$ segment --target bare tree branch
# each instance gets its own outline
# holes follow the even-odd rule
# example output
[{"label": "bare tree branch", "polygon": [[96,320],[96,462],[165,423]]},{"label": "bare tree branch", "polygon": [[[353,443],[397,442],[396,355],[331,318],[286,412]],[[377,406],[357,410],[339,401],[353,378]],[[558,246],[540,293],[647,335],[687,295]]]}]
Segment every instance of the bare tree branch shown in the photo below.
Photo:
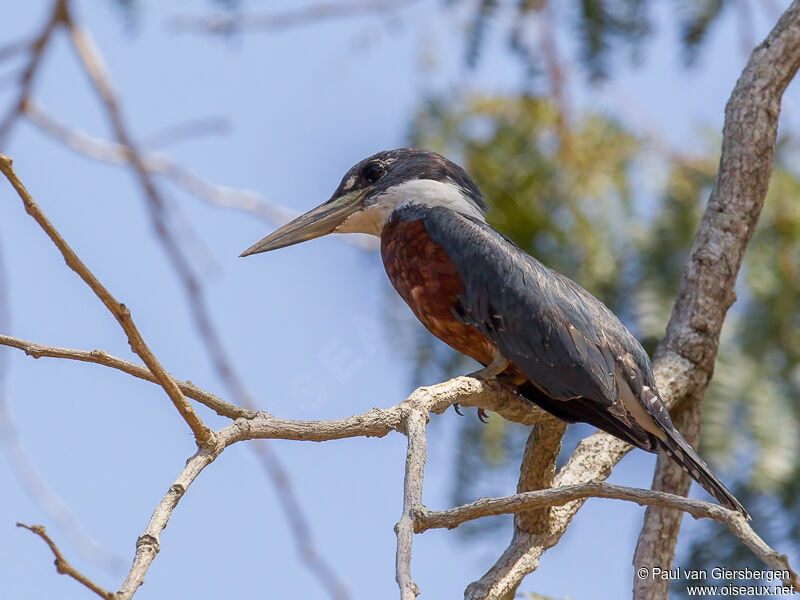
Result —
[{"label": "bare tree branch", "polygon": [[24,69],[20,78],[20,88],[17,95],[17,99],[13,102],[10,110],[4,119],[0,120],[0,146],[4,143],[6,137],[23,110],[32,90],[33,81],[39,67],[46,48],[54,31],[65,22],[67,15],[67,0],[55,0],[51,13],[45,26],[41,32],[30,45],[30,55],[27,65]]},{"label": "bare tree branch", "polygon": [[[524,493],[505,498],[482,499],[474,503],[448,511],[430,511],[421,504],[421,486],[424,463],[424,426],[426,413],[441,414],[455,402],[497,411],[505,417],[516,415],[520,405],[524,408],[527,401],[493,384],[468,377],[459,377],[444,383],[418,389],[402,403],[387,409],[375,409],[359,415],[331,421],[300,421],[279,419],[264,412],[251,419],[237,419],[235,423],[217,432],[217,448],[204,448],[188,461],[186,469],[162,501],[140,542],[133,568],[119,594],[119,598],[128,598],[143,580],[147,568],[158,550],[160,533],[190,482],[228,446],[242,441],[256,439],[277,439],[320,442],[355,437],[381,437],[392,431],[406,433],[414,440],[408,454],[403,519],[411,506],[418,505],[412,525],[417,532],[437,527],[454,527],[463,522],[484,516],[528,511],[545,506],[553,506],[552,511],[592,496],[626,499],[644,504],[666,504],[700,517],[714,518],[724,524],[772,568],[790,571],[790,582],[797,578],[784,557],[767,546],[752,530],[739,514],[714,504],[653,491],[603,485],[595,482]],[[398,581],[404,598],[414,598],[415,589],[408,565],[410,544],[405,520],[398,524]]]},{"label": "bare tree branch", "polygon": [[[162,176],[200,200],[219,207],[239,211],[256,217],[271,225],[283,225],[300,214],[277,203],[268,201],[263,195],[253,191],[215,184],[206,178],[180,165],[164,154],[153,152],[141,153],[142,163],[150,174]],[[78,153],[95,160],[117,165],[130,165],[130,152],[124,145],[95,138],[79,130],[69,128],[52,117],[37,103],[29,98],[24,109],[25,116],[42,131]],[[352,235],[338,238],[345,242],[365,250],[373,251],[377,249],[377,243],[370,236]]]},{"label": "bare tree branch", "polygon": [[788,571],[788,577],[784,579],[785,585],[800,589],[800,581],[796,572],[792,570],[785,555],[781,555],[769,547],[753,530],[741,514],[716,504],[658,491],[640,489],[597,482],[586,482],[577,484],[522,493],[502,498],[483,498],[472,503],[444,511],[432,511],[424,507],[418,512],[415,522],[415,531],[419,533],[434,528],[445,528],[452,529],[463,523],[483,517],[520,512],[548,506],[559,506],[578,500],[589,498],[608,498],[634,502],[643,506],[662,506],[691,514],[695,519],[708,518],[723,524],[762,560],[771,570]]},{"label": "bare tree branch", "polygon": [[41,210],[20,181],[13,169],[11,159],[0,153],[0,170],[16,190],[23,202],[26,210],[36,221],[61,252],[68,266],[80,276],[109,310],[123,329],[133,350],[143,361],[154,375],[194,434],[197,442],[200,446],[213,442],[213,433],[197,415],[174,381],[165,370],[143,339],[132,319],[130,311],[125,305],[117,301],[74,252]]},{"label": "bare tree branch", "polygon": [[[158,380],[145,366],[139,365],[111,355],[101,350],[85,351],[44,345],[0,334],[0,345],[20,349],[27,355],[36,359],[44,357],[59,358],[98,364],[112,368],[128,374],[140,379],[145,380],[158,384]],[[199,388],[190,382],[181,381],[172,377],[184,395],[201,403],[214,411],[219,415],[233,419],[254,417],[259,411],[243,408],[227,402],[217,396]]]},{"label": "bare tree branch", "polygon": [[231,129],[231,124],[229,120],[221,117],[204,117],[189,119],[169,126],[143,137],[139,139],[140,146],[152,150],[203,136],[222,135],[229,133]]},{"label": "bare tree branch", "polygon": [[[251,214],[273,225],[284,224],[298,214],[277,204],[272,204],[255,192],[216,185],[203,177],[179,165],[162,153],[149,152],[141,155],[142,164],[149,173],[166,177],[185,190],[201,199],[218,206],[230,208]],[[24,108],[24,115],[44,133],[61,142],[78,153],[94,160],[116,165],[130,165],[130,150],[124,144],[106,141],[91,136],[79,130],[72,129],[51,116],[37,103],[29,99]]]},{"label": "bare tree branch", "polygon": [[56,545],[47,534],[44,526],[40,525],[35,525],[31,526],[18,522],[17,527],[24,528],[34,533],[44,540],[51,550],[55,558],[55,563],[58,573],[67,575],[80,583],[105,600],[114,600],[116,596],[113,592],[107,591],[95,583],[71,566],[69,562],[65,559]]},{"label": "bare tree branch", "polygon": [[217,433],[214,437],[215,443],[198,448],[197,453],[187,461],[185,467],[154,511],[145,530],[138,538],[133,563],[129,572],[119,590],[113,597],[117,600],[129,600],[143,583],[146,572],[160,549],[160,534],[166,526],[173,511],[189,486],[204,468],[213,462],[219,454],[223,451],[227,444],[226,434],[231,431],[232,426]]},{"label": "bare tree branch", "polygon": [[422,498],[424,469],[426,458],[426,445],[425,428],[428,417],[427,413],[420,410],[411,410],[405,419],[405,433],[408,438],[404,483],[403,512],[400,520],[395,527],[397,538],[396,569],[396,580],[400,589],[401,600],[414,600],[420,591],[411,574],[411,554],[414,531],[414,520],[416,512],[422,507]]},{"label": "bare tree branch", "polygon": [[[556,461],[560,452],[562,439],[566,428],[566,423],[545,412],[543,420],[532,428],[527,441],[520,469],[520,475],[517,487],[518,493],[551,488],[554,482]],[[517,556],[518,549],[551,532],[552,512],[554,508],[547,506],[527,511],[517,513],[514,520],[512,542],[501,557],[482,579],[471,584],[464,593],[468,597],[483,598],[488,591],[486,582],[498,577],[507,577],[513,574],[514,570],[505,572],[505,565],[515,565],[518,569],[522,564],[527,568],[537,560],[539,556]],[[503,598],[514,599],[522,577],[513,579]],[[518,558],[523,558],[522,563],[518,562]]]},{"label": "bare tree branch", "polygon": [[277,12],[262,14],[245,14],[222,12],[206,16],[176,15],[169,20],[169,27],[176,31],[187,31],[205,33],[224,33],[246,31],[284,31],[291,28],[332,20],[388,13],[410,6],[420,0],[345,0],[337,2],[322,2],[314,5]]},{"label": "bare tree branch", "polygon": [[[175,382],[187,396],[207,405],[221,415],[236,419],[235,434],[230,433],[212,450],[198,452],[195,458],[204,469],[221,451],[223,447],[242,440],[280,439],[318,442],[351,437],[381,437],[392,431],[407,431],[407,414],[414,413],[425,415],[429,412],[440,414],[456,402],[464,406],[473,406],[495,411],[506,419],[532,425],[553,420],[552,416],[530,405],[527,401],[491,382],[487,383],[470,377],[459,377],[444,383],[418,389],[403,403],[385,410],[374,409],[363,414],[332,421],[302,421],[279,419],[266,412],[243,409],[230,404],[188,382]],[[0,345],[16,348],[35,358],[44,357],[60,358],[95,363],[114,368],[139,378],[158,383],[146,368],[99,351],[84,351],[47,346],[0,334]],[[420,436],[424,436],[424,428],[420,431],[412,424],[411,430],[416,432],[410,452],[414,461],[408,476],[410,494],[420,494],[409,506],[421,506],[421,476],[425,458],[420,459]],[[158,528],[150,523],[141,552],[137,551],[134,580],[142,579],[158,548],[158,539],[152,544],[152,531]],[[404,508],[403,527],[398,529],[398,534],[405,544],[412,529]],[[131,575],[120,593],[129,593],[132,584]],[[399,554],[406,565],[410,559],[410,546],[409,551]],[[166,522],[162,511],[158,523]],[[173,493],[172,497],[173,509],[177,501]]]},{"label": "bare tree branch", "polygon": [[[161,531],[191,481],[229,445],[249,439],[277,439],[315,441],[319,442],[350,437],[380,437],[392,431],[402,431],[410,436],[403,517],[398,525],[398,580],[406,594],[416,589],[410,577],[410,528],[419,533],[431,528],[444,527],[452,528],[464,522],[485,516],[512,513],[523,514],[543,507],[558,506],[588,497],[620,498],[646,505],[666,506],[691,513],[695,518],[708,517],[723,523],[773,569],[790,569],[786,559],[765,545],[739,514],[714,504],[658,492],[592,483],[528,492],[505,498],[483,499],[471,504],[446,511],[430,511],[421,504],[422,476],[424,465],[424,426],[427,412],[442,413],[454,402],[494,410],[513,421],[518,414],[525,414],[524,423],[531,424],[531,413],[545,420],[552,419],[547,413],[530,411],[525,400],[492,384],[468,377],[460,377],[444,383],[418,389],[403,403],[385,410],[376,409],[360,415],[332,421],[296,421],[279,419],[265,412],[238,419],[235,424],[219,432],[217,446],[199,450],[160,504],[139,542],[133,567],[117,597],[130,598],[140,583],[159,548]],[[34,356],[51,356],[96,362],[97,354],[45,347],[3,336],[0,340],[4,345],[26,349]],[[210,394],[194,389],[200,399],[206,399]],[[118,365],[124,372],[132,371],[128,365]],[[103,357],[101,364],[113,365]]]},{"label": "bare tree branch", "polygon": [[0,62],[7,60],[32,49],[36,40],[34,39],[23,39],[8,43],[0,47]]},{"label": "bare tree branch", "polygon": [[331,565],[317,550],[313,540],[309,523],[301,509],[300,501],[291,482],[290,476],[274,451],[272,446],[265,439],[249,446],[273,483],[277,491],[277,496],[286,517],[301,560],[313,575],[334,599],[345,600],[350,596],[348,589],[345,584],[334,571]]},{"label": "bare tree branch", "polygon": [[[566,423],[545,412],[546,418],[532,428],[527,441],[521,464],[520,473],[517,489],[518,493],[549,488],[553,485],[556,463],[561,447],[562,438],[566,429]],[[544,509],[516,514],[515,527],[527,533],[534,533],[548,527],[550,509]]]},{"label": "bare tree branch", "polygon": [[68,540],[83,557],[111,573],[119,573],[124,567],[127,560],[103,547],[85,531],[69,508],[44,479],[23,444],[11,415],[8,399],[4,391],[0,388],[0,442],[14,475],[29,498],[56,526],[64,532]]},{"label": "bare tree branch", "polygon": [[[318,442],[355,437],[383,437],[391,431],[408,432],[413,441],[409,451],[412,457],[407,477],[405,514],[413,506],[421,505],[422,470],[424,466],[424,424],[428,412],[442,413],[455,402],[468,406],[482,406],[510,416],[525,413],[526,401],[494,384],[467,377],[460,377],[438,385],[419,388],[404,402],[388,409],[374,409],[363,414],[332,421],[296,421],[279,419],[263,412],[251,419],[238,419],[231,425],[215,433],[216,445],[200,448],[194,456],[188,460],[185,468],[157,507],[144,533],[139,537],[136,554],[130,571],[117,595],[118,600],[128,600],[143,582],[146,572],[160,548],[160,534],[166,525],[174,509],[190,484],[205,467],[212,463],[225,448],[241,441],[259,439],[277,439],[311,441]],[[410,547],[406,523],[410,532],[413,528],[413,521],[406,521],[398,531],[398,573],[405,553],[401,548],[401,540]],[[415,589],[408,572],[408,577],[398,575],[398,583],[409,591]],[[410,427],[406,422],[414,415]]]}]

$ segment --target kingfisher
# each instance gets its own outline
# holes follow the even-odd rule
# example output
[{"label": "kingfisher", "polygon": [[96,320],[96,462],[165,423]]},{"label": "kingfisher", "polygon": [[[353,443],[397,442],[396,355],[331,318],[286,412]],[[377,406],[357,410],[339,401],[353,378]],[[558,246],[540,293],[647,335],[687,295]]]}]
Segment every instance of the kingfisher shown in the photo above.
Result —
[{"label": "kingfisher", "polygon": [[604,304],[572,280],[539,262],[486,222],[487,206],[479,188],[461,167],[437,153],[410,147],[376,153],[353,166],[328,201],[293,220],[247,249],[241,256],[263,253],[334,233],[364,233],[379,237],[382,261],[391,283],[422,324],[440,340],[484,366],[473,376],[496,381],[566,422],[586,422],[634,446],[653,453],[664,452],[723,505],[750,518],[744,507],[714,474],[674,426],[656,385],[649,357],[637,339]]}]

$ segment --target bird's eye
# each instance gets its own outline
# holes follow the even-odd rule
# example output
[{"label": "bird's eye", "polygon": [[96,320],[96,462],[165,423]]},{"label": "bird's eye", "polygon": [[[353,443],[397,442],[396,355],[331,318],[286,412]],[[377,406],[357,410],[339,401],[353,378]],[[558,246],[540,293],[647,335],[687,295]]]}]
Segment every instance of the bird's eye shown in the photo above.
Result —
[{"label": "bird's eye", "polygon": [[364,175],[367,180],[372,183],[376,182],[379,179],[385,174],[385,168],[382,164],[378,163],[370,163],[364,170]]}]

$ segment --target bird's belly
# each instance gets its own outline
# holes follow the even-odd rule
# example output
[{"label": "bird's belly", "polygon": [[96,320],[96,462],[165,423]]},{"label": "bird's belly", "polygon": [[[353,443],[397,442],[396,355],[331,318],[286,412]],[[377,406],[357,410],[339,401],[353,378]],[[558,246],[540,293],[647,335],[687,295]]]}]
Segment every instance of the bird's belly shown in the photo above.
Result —
[{"label": "bird's belly", "polygon": [[464,324],[457,320],[449,310],[442,310],[442,306],[437,304],[437,300],[430,297],[431,290],[423,286],[417,286],[410,289],[411,300],[404,298],[420,321],[430,332],[456,350],[484,364],[491,362],[495,347],[487,338],[473,327]]},{"label": "bird's belly", "polygon": [[490,363],[496,347],[477,329],[458,320],[454,314],[460,305],[459,295],[464,289],[463,282],[456,268],[443,248],[432,241],[425,230],[422,221],[408,221],[394,218],[385,226],[381,236],[381,251],[385,269],[392,284],[420,321],[430,332],[456,350],[484,364]]}]

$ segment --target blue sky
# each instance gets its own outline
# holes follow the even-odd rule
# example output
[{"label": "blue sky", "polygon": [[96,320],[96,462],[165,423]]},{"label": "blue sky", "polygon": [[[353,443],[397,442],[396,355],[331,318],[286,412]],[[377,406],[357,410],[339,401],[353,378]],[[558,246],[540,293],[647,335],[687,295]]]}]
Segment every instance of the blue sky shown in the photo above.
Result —
[{"label": "blue sky", "polygon": [[[189,118],[219,116],[231,122],[230,134],[182,142],[165,150],[178,161],[218,183],[255,190],[298,212],[326,200],[350,165],[375,151],[406,144],[409,119],[429,91],[514,89],[520,71],[494,37],[477,73],[462,67],[462,20],[432,1],[419,2],[392,19],[360,18],[304,27],[277,34],[251,34],[226,41],[170,31],[165,24],[179,10],[206,10],[207,3],[141,2],[139,26],[130,34],[112,2],[77,1],[77,17],[90,29],[106,59],[130,127],[140,137]],[[391,292],[378,258],[332,237],[243,261],[236,256],[271,229],[252,217],[208,206],[160,181],[164,193],[182,209],[217,265],[202,273],[214,319],[240,372],[262,407],[279,416],[303,419],[336,418],[400,402],[411,390],[411,369],[384,322]],[[9,350],[5,394],[23,444],[45,481],[72,511],[86,533],[129,563],[137,536],[194,447],[189,432],[160,388],[96,366],[46,359],[36,361]],[[53,222],[109,289],[130,307],[144,337],[171,373],[216,392],[223,392],[192,325],[182,291],[152,233],[142,198],[129,171],[87,160],[21,122],[2,151],[14,157],[17,172]],[[274,490],[245,446],[228,449],[190,488],[162,536],[162,549],[136,598],[227,597],[325,598],[325,594],[299,562]],[[313,530],[315,543],[356,598],[394,597],[394,524],[400,516],[405,437],[392,435],[380,440],[355,439],[321,444],[273,443],[288,470]],[[696,135],[698,124],[719,131],[725,102],[744,63],[736,22],[729,14],[715,29],[695,71],[682,70],[672,22],[666,13],[657,15],[657,37],[638,68],[622,65],[612,85],[590,90],[576,77],[570,92],[576,105],[604,110],[648,124],[674,145],[689,150],[707,139]],[[100,348],[130,359],[130,351],[118,325],[62,260],[7,185],[0,185],[0,248],[6,273],[11,334],[43,343],[85,349]],[[644,510],[616,502],[589,500],[559,546],[550,551],[521,588],[558,597],[595,598],[601,581],[604,597],[625,597],[632,586],[631,556]],[[24,492],[5,460],[0,465],[0,596],[86,598],[89,592],[56,572],[43,542],[13,526],[16,521],[44,524],[74,564],[110,590],[119,586],[125,570],[109,572],[83,559]],[[472,545],[453,532],[431,531],[415,538],[413,572],[426,598],[455,598],[490,566],[508,542],[510,526]],[[48,52],[34,95],[58,119],[100,137],[111,138],[108,122],[63,36]],[[431,423],[424,500],[432,509],[449,506],[457,417],[450,411]],[[0,44],[39,29],[49,2],[26,2],[7,6],[0,27]],[[625,458],[611,481],[649,487],[655,457],[637,451]],[[354,370],[334,368],[331,356],[344,356]],[[434,70],[419,69],[428,54],[438,57]],[[753,25],[760,40],[770,24],[759,18]],[[561,31],[561,46],[572,47],[568,32]],[[0,102],[7,103],[13,93],[0,89]],[[224,421],[200,410],[217,427]],[[272,11],[294,3],[273,2]]]}]

